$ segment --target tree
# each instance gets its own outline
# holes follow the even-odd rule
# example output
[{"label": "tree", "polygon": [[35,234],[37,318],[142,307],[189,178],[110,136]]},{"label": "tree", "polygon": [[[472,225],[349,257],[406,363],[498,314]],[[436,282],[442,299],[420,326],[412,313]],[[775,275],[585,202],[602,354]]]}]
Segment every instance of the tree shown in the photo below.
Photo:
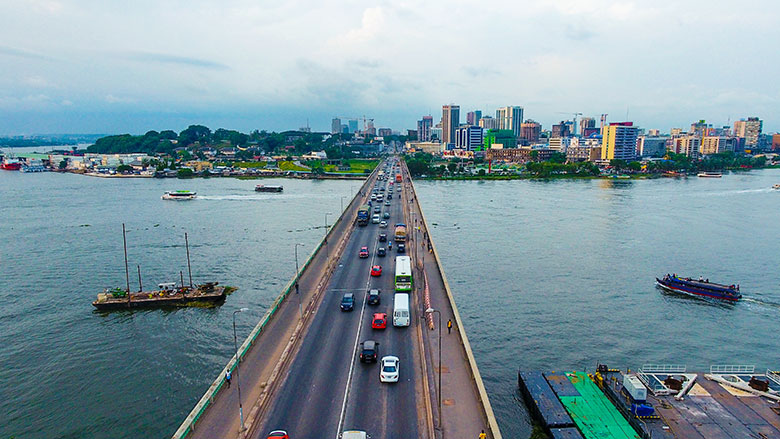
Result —
[{"label": "tree", "polygon": [[125,164],[122,164],[118,166],[117,165],[116,172],[121,173],[133,172],[133,167],[129,165]]},{"label": "tree", "polygon": [[182,168],[177,171],[177,177],[180,178],[189,178],[193,177],[194,173],[192,169],[188,168]]},{"label": "tree", "polygon": [[611,160],[610,161],[610,166],[614,168],[616,171],[620,171],[624,169],[626,169],[627,164],[625,160],[619,159],[613,159]]},{"label": "tree", "polygon": [[179,135],[179,142],[186,146],[193,143],[198,142],[205,143],[209,143],[211,136],[211,130],[205,126],[199,125],[190,125],[187,129],[183,130]]},{"label": "tree", "polygon": [[640,171],[642,167],[641,163],[637,161],[632,161],[627,164],[627,169],[632,170],[630,171],[636,172]]},{"label": "tree", "polygon": [[67,159],[62,159],[59,164],[58,167],[58,169],[62,170],[66,169],[68,164]]},{"label": "tree", "polygon": [[477,175],[481,177],[481,176],[485,176],[486,174],[486,170],[484,169],[479,169]]}]

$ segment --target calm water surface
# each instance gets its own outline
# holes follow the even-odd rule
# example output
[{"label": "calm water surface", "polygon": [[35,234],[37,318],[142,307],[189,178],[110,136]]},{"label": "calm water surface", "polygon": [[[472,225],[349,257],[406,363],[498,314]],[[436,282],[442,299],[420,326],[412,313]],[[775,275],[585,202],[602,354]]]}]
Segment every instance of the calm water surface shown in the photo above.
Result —
[{"label": "calm water surface", "polygon": [[[635,368],[649,362],[685,364],[691,369],[703,370],[713,364],[754,364],[759,369],[780,367],[780,339],[776,337],[780,315],[780,254],[778,227],[780,223],[780,192],[770,188],[780,181],[780,169],[727,175],[720,179],[691,178],[630,181],[583,180],[479,182],[416,182],[416,187],[428,221],[441,256],[504,436],[510,438],[528,437],[531,430],[529,418],[516,390],[517,369],[592,370],[599,361],[612,366]],[[701,276],[725,283],[739,283],[746,300],[732,305],[667,294],[654,287],[654,277],[675,272],[680,275]]]},{"label": "calm water surface", "polygon": [[[256,182],[230,179],[144,180],[99,179],[73,175],[0,173],[0,438],[169,438],[232,353],[231,312],[247,305],[253,312],[238,315],[238,337],[243,338],[294,273],[293,242],[306,243],[303,259],[322,237],[326,212],[339,213],[342,196],[352,196],[358,182],[263,181],[285,186],[285,194],[256,194],[251,190]],[[516,392],[516,369],[580,369],[602,363],[633,368],[647,362],[683,363],[696,370],[717,363],[755,364],[759,368],[780,367],[776,334],[780,312],[780,259],[776,227],[780,222],[780,192],[769,188],[780,181],[780,170],[765,170],[713,179],[602,181],[417,182],[418,193],[432,229],[505,438],[528,437],[531,422]],[[188,231],[195,281],[215,280],[240,287],[221,308],[98,313],[89,304],[103,287],[124,285],[121,222],[127,223],[132,288],[138,287],[134,267],[140,263],[146,286],[177,279],[186,265],[182,234]],[[654,277],[669,272],[740,284],[747,300],[731,306],[666,294],[654,288]],[[190,202],[165,202],[159,199],[164,190],[196,190],[201,198]]]},{"label": "calm water surface", "polygon": [[[348,203],[360,182],[338,181],[262,180],[264,184],[284,184],[284,194],[262,194],[252,191],[257,182],[228,179],[162,180],[152,179],[106,179],[55,173],[34,174],[0,171],[0,387],[0,438],[165,438],[171,435],[233,353],[232,311],[247,306],[252,312],[237,314],[238,338],[243,339],[295,272],[294,242],[302,242],[298,257],[302,263],[324,234],[325,212],[331,224],[340,212],[342,199]],[[104,313],[94,311],[91,302],[104,287],[125,286],[121,227],[123,221],[127,227],[131,288],[138,288],[136,265],[140,264],[145,288],[188,275],[183,233],[188,231],[194,282],[215,280],[239,287],[220,308],[194,308]],[[196,190],[200,198],[189,202],[161,201],[164,190]]]}]

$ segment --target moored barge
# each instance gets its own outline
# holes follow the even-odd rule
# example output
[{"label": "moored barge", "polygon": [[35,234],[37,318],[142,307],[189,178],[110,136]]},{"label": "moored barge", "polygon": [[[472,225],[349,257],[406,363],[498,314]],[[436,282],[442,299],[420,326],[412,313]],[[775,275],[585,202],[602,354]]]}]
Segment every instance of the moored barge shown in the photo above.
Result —
[{"label": "moored barge", "polygon": [[715,283],[701,277],[697,280],[689,278],[685,278],[679,277],[675,274],[671,275],[668,274],[661,279],[656,278],[657,284],[662,288],[669,291],[690,295],[707,297],[724,300],[737,301],[741,299],[742,295],[740,292],[739,285],[727,285]]},{"label": "moored barge", "polygon": [[207,283],[191,288],[187,286],[173,287],[167,284],[159,284],[159,290],[128,293],[124,290],[120,289],[107,290],[97,295],[97,300],[91,303],[99,310],[110,310],[134,308],[145,308],[187,305],[193,303],[217,303],[225,300],[227,294],[226,287],[218,286],[214,283]]}]

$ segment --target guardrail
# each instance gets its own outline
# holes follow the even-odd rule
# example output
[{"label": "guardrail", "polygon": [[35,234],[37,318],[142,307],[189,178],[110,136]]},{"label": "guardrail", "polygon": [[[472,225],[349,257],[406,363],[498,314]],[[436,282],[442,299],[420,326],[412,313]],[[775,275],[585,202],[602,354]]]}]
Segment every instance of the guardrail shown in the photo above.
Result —
[{"label": "guardrail", "polygon": [[465,351],[471,373],[478,391],[480,401],[484,409],[488,427],[494,439],[503,439],[498,424],[490,402],[467,336],[449,284],[447,279],[437,250],[430,234],[430,228],[424,214],[416,194],[411,176],[405,163],[401,162],[406,169],[406,175],[409,176],[410,186],[413,195],[417,200],[417,206],[420,213],[422,223],[428,233],[432,253],[436,261],[442,279],[449,303],[452,308],[455,321],[456,330],[459,332],[463,347]]},{"label": "guardrail", "polygon": [[755,365],[712,365],[710,368],[710,374],[753,374],[755,370]]},{"label": "guardrail", "polygon": [[[274,301],[263,317],[253,329],[241,345],[238,352],[238,359],[243,358],[291,291],[296,283],[304,273],[338,224],[342,221],[346,214],[352,210],[356,201],[362,198],[361,192],[379,167],[377,166],[373,172],[367,176],[364,183],[336,221],[330,226],[330,230],[314,249],[295,275],[288,283],[281,293]],[[233,371],[237,365],[235,353],[226,365],[173,435],[171,439],[183,439],[193,431],[195,425],[209,406],[213,403],[214,399],[222,388],[225,382],[225,375],[228,370]]]}]

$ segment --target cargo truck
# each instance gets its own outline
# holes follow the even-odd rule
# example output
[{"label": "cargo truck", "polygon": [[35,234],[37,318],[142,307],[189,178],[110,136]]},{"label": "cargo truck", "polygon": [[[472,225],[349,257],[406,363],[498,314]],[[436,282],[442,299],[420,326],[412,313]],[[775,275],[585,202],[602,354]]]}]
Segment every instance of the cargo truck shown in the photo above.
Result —
[{"label": "cargo truck", "polygon": [[368,205],[363,205],[358,209],[357,216],[357,222],[359,226],[365,226],[367,225],[369,220],[370,206]]},{"label": "cargo truck", "polygon": [[394,240],[397,242],[404,242],[406,239],[407,230],[406,229],[406,225],[402,223],[399,223],[395,225],[395,229]]},{"label": "cargo truck", "polygon": [[395,178],[397,183],[398,182],[402,182],[402,176],[400,173],[395,175],[397,176]]}]

